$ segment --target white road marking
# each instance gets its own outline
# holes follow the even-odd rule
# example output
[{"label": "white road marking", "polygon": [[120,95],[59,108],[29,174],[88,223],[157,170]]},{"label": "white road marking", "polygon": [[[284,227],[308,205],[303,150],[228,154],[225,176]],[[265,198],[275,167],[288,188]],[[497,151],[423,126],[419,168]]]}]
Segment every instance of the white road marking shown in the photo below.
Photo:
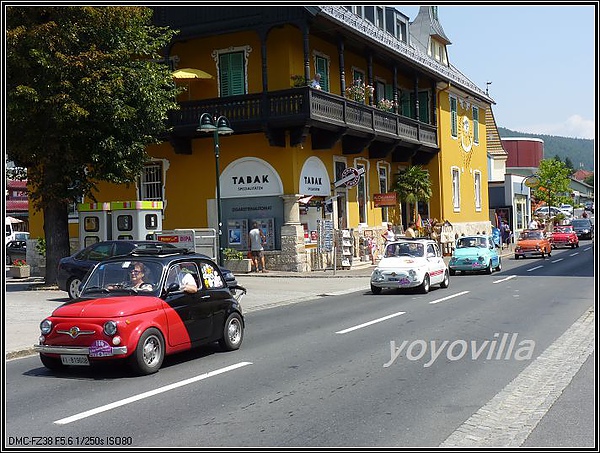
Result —
[{"label": "white road marking", "polygon": [[560,258],[552,261],[550,262],[555,263],[562,261],[563,259],[564,258]]},{"label": "white road marking", "polygon": [[527,270],[527,272],[529,272],[545,267],[542,265],[538,265],[540,266],[537,266],[533,268]]},{"label": "white road marking", "polygon": [[575,256],[579,254],[579,252],[576,252],[569,255],[570,256]]},{"label": "white road marking", "polygon": [[200,375],[153,390],[118,401],[65,418],[55,421],[54,424],[63,425],[76,421],[128,404],[168,391],[190,384],[248,365],[252,364],[252,362],[241,362],[236,364]]},{"label": "white road marking", "polygon": [[453,295],[449,296],[439,299],[429,302],[429,304],[436,304],[443,301],[450,299],[466,294],[470,292],[471,291],[462,291],[464,292],[457,293]]},{"label": "white road marking", "polygon": [[494,284],[503,282],[512,279],[516,278],[516,275],[511,275],[499,280],[493,281]]},{"label": "white road marking", "polygon": [[346,329],[336,332],[334,333],[339,334],[343,334],[371,325],[390,319],[394,317],[402,315],[406,313],[407,312],[398,312],[393,314],[371,321]]}]

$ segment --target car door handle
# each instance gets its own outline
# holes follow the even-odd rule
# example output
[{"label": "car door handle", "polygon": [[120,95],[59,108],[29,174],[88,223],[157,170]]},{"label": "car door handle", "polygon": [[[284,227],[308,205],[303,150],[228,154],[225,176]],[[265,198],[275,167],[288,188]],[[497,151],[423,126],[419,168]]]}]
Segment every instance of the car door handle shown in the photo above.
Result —
[{"label": "car door handle", "polygon": [[205,299],[209,299],[210,297],[210,295],[204,295],[200,297],[200,299],[205,300]]}]

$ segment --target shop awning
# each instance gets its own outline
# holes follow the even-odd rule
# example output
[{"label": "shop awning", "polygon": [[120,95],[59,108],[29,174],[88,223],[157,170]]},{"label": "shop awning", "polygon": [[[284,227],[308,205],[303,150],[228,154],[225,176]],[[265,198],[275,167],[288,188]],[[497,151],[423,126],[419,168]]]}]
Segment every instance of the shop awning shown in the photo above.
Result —
[{"label": "shop awning", "polygon": [[306,204],[313,198],[312,194],[311,196],[306,196],[302,198],[298,199],[298,202],[302,204]]}]

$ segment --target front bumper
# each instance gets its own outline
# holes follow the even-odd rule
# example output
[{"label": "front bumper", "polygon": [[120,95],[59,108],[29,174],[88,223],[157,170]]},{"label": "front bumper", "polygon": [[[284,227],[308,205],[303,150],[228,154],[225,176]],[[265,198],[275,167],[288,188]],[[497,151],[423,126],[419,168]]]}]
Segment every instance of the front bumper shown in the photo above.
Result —
[{"label": "front bumper", "polygon": [[450,270],[467,271],[475,271],[482,270],[486,268],[487,264],[486,262],[475,259],[466,258],[464,259],[460,259],[450,260],[448,267]]},{"label": "front bumper", "polygon": [[[67,355],[87,355],[88,357],[95,358],[100,356],[90,355],[90,347],[61,346],[35,345],[33,347],[36,352],[48,354]],[[111,352],[107,354],[102,355],[102,357],[108,357],[127,354],[127,346],[110,347]]]},{"label": "front bumper", "polygon": [[381,271],[376,274],[372,274],[370,282],[372,286],[382,288],[411,288],[420,286],[423,282],[424,274],[417,273],[413,274],[401,271]]}]

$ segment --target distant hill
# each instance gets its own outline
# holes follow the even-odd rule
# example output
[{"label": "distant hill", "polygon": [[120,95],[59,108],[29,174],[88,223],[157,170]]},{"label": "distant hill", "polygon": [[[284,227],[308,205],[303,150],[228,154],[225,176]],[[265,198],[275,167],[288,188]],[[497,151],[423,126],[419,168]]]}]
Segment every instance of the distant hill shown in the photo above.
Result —
[{"label": "distant hill", "polygon": [[563,162],[567,156],[573,164],[575,170],[582,168],[589,171],[595,171],[594,164],[594,140],[545,135],[517,132],[501,127],[497,127],[501,138],[516,137],[525,137],[538,138],[544,140],[544,159],[553,158],[558,155]]}]

